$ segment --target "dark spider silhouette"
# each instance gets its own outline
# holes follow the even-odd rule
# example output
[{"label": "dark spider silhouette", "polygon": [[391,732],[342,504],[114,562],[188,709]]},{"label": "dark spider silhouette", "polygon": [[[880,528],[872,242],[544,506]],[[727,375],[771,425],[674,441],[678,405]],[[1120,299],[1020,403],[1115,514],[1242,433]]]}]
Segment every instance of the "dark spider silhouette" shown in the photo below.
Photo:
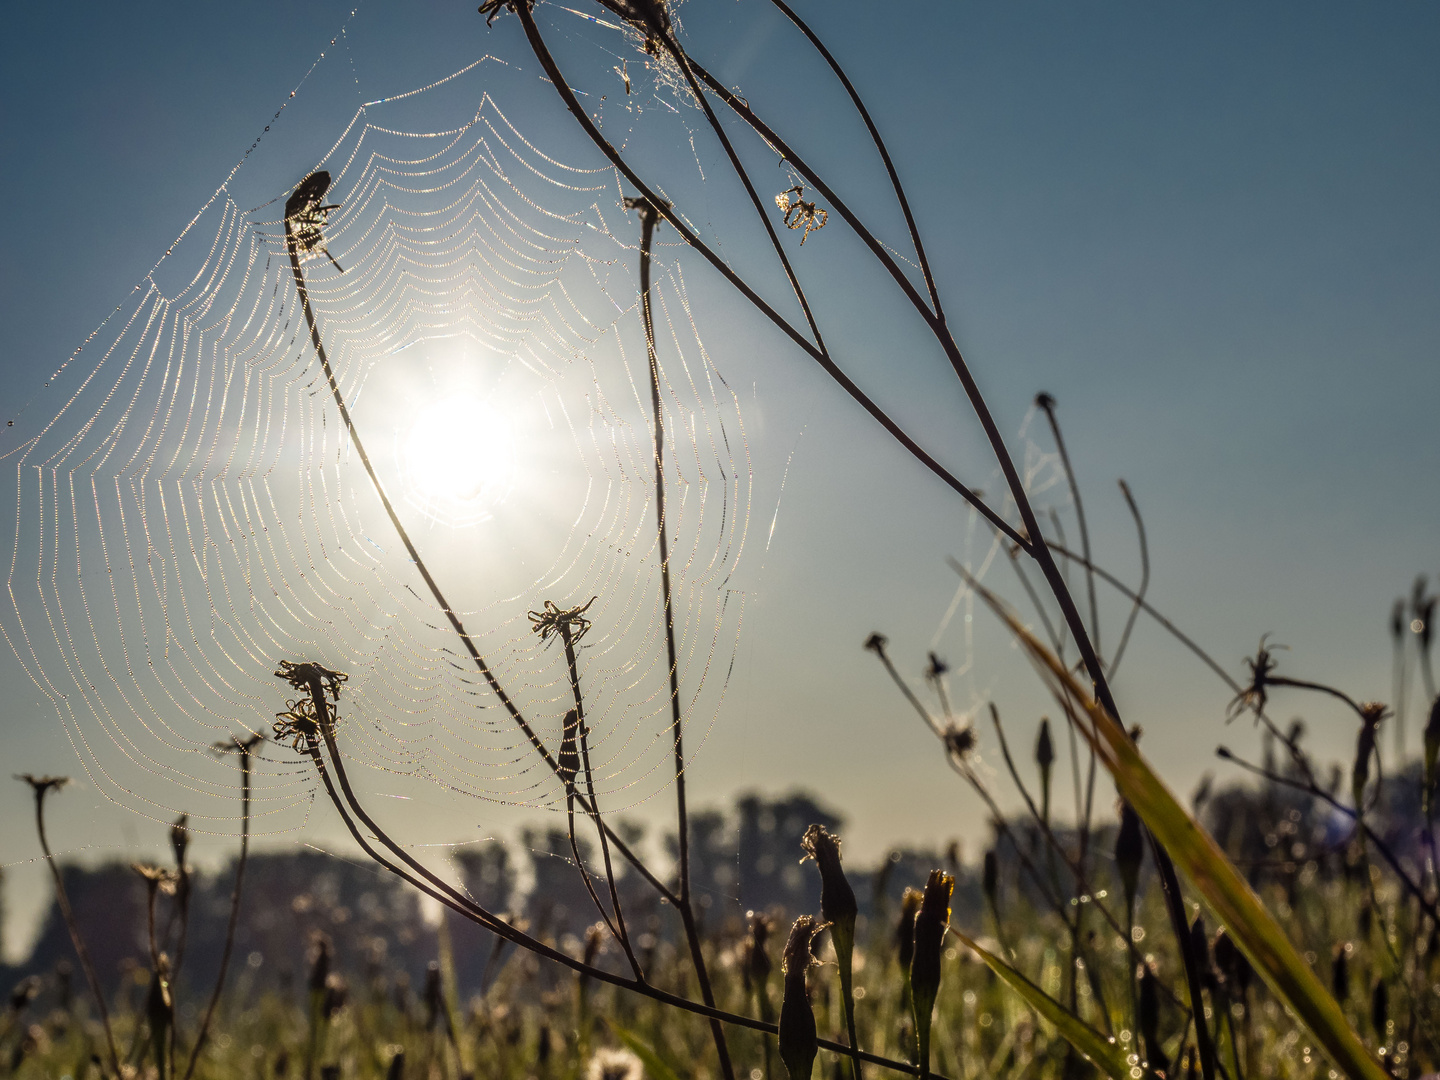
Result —
[{"label": "dark spider silhouette", "polygon": [[339,204],[322,204],[331,182],[329,171],[319,170],[302,180],[285,204],[285,222],[287,238],[301,259],[324,254],[342,274],[344,270],[329,252],[324,240],[323,231],[328,222],[328,212],[340,208]]}]

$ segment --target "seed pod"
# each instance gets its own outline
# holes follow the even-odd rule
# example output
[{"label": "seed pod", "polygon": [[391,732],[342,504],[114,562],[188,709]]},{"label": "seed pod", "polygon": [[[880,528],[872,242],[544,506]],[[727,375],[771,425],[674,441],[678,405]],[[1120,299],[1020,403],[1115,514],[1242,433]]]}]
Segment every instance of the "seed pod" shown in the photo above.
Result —
[{"label": "seed pod", "polygon": [[932,1014],[940,983],[943,940],[948,929],[951,900],[954,888],[954,877],[934,869],[930,874],[918,913],[915,918],[914,949],[911,966],[912,1009],[915,1021],[921,1076],[928,1075]]},{"label": "seed pod", "polygon": [[577,749],[577,735],[579,728],[578,710],[572,709],[567,712],[562,725],[562,738],[557,758],[557,764],[559,776],[568,793],[573,790],[574,782],[580,766],[580,756]]},{"label": "seed pod", "polygon": [[1052,765],[1055,757],[1048,718],[1042,717],[1035,749],[1035,759],[1040,773],[1041,789],[1041,808],[1042,818],[1048,825],[1049,819]]},{"label": "seed pod", "polygon": [[1386,1041],[1388,1024],[1388,992],[1385,982],[1382,977],[1376,981],[1372,994],[1371,1011],[1371,1021],[1378,1038],[1382,1043]]},{"label": "seed pod", "polygon": [[759,1002],[762,1019],[769,1019],[770,1005],[768,994],[768,980],[772,970],[772,963],[767,952],[768,937],[772,927],[771,920],[764,914],[752,913],[749,922],[749,930],[744,947],[743,979],[747,992],[756,994]]},{"label": "seed pod", "polygon": [[818,1047],[816,1023],[810,1003],[807,982],[807,971],[815,962],[812,951],[813,939],[821,928],[812,915],[801,915],[793,925],[783,954],[784,991],[778,1030],[779,1053],[791,1080],[810,1080]]},{"label": "seed pod", "polygon": [[1128,802],[1121,801],[1121,820],[1114,851],[1114,855],[1125,893],[1128,923],[1133,927],[1135,902],[1143,856],[1143,839],[1140,819]]},{"label": "seed pod", "polygon": [[902,897],[901,913],[896,930],[897,953],[905,985],[908,991],[911,967],[914,953],[914,937],[915,919],[921,905],[923,895],[920,891],[907,887]]}]

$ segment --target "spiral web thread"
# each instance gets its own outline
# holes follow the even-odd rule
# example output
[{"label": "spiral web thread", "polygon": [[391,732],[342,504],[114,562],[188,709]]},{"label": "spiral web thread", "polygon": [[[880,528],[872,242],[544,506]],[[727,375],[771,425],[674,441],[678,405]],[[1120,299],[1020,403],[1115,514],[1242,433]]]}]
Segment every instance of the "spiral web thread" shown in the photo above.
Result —
[{"label": "spiral web thread", "polygon": [[[351,675],[340,703],[342,745],[352,760],[494,803],[555,807],[564,791],[483,681],[410,562],[355,454],[310,342],[288,263],[281,209],[288,191],[248,212],[223,191],[189,228],[199,267],[184,287],[166,292],[152,274],[86,352],[94,366],[73,362],[55,415],[0,458],[13,489],[0,632],[74,744],[92,782],[111,799],[160,820],[185,810],[197,828],[229,829],[235,818],[235,765],[210,749],[240,733],[267,731],[285,696],[272,672],[280,659],[317,661]],[[393,503],[496,677],[553,751],[571,692],[562,651],[532,634],[527,610],[595,601],[579,656],[596,784],[609,812],[638,804],[674,780],[656,529],[649,379],[636,279],[638,223],[624,213],[614,173],[563,165],[524,137],[491,95],[497,63],[481,61],[427,88],[364,107],[317,165],[333,174],[326,241],[343,274],[322,257],[305,263],[309,294],[341,390]],[[742,623],[744,594],[730,582],[745,549],[751,498],[749,451],[738,401],[701,341],[680,269],[658,252],[652,291],[665,418],[667,507],[686,751],[701,747],[722,702]],[[434,499],[405,456],[406,440],[434,401],[483,401],[475,424],[499,430],[502,462],[471,499]],[[262,832],[292,828],[303,818],[316,782],[308,763],[272,743],[256,775],[255,810]],[[395,126],[440,93],[468,103],[468,120],[442,131]]]}]

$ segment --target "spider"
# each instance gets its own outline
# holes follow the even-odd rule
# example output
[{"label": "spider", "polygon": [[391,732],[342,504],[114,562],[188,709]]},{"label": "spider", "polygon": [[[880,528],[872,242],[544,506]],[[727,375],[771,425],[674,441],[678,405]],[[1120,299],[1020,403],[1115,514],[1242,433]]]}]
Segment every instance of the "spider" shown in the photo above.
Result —
[{"label": "spider", "polygon": [[539,635],[542,641],[547,641],[552,634],[569,632],[571,644],[579,641],[590,630],[591,622],[583,616],[597,598],[592,596],[591,600],[580,606],[569,609],[560,609],[551,601],[545,601],[543,610],[527,612],[534,632]]},{"label": "spider", "polygon": [[329,211],[340,208],[339,204],[322,204],[331,182],[329,171],[321,170],[306,177],[297,187],[287,201],[285,207],[285,220],[287,236],[302,259],[323,253],[342,274],[344,270],[329,252],[324,241],[323,230],[327,224]]},{"label": "spider", "polygon": [[803,185],[795,185],[775,197],[776,206],[782,211],[785,225],[792,230],[804,228],[801,243],[802,247],[811,230],[823,228],[828,220],[828,212],[817,207],[815,202],[803,200],[804,189]]}]

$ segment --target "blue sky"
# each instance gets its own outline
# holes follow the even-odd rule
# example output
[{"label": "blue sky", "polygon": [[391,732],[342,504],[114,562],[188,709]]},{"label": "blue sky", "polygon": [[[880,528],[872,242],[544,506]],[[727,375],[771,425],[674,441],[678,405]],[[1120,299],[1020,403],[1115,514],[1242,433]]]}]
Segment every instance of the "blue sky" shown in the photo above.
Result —
[{"label": "blue sky", "polygon": [[[1048,443],[1028,410],[1037,390],[1056,395],[1103,562],[1134,579],[1136,544],[1114,479],[1127,478],[1147,515],[1157,603],[1234,670],[1264,631],[1291,647],[1283,662],[1369,699],[1390,697],[1388,606],[1417,573],[1439,574],[1433,423],[1440,378],[1440,141],[1440,14],[1427,6],[906,4],[903,19],[870,3],[803,6],[867,99],[912,196],[957,337],[1015,453]],[[485,53],[534,68],[513,17],[487,31],[470,4],[361,5],[221,5],[29,6],[7,14],[3,79],[0,411],[32,418],[56,411],[44,380],[129,293],[269,124],[272,128],[235,177],[236,194],[281,191],[333,140],[360,103],[427,84]],[[889,844],[965,838],[972,857],[984,842],[979,805],[960,789],[859,644],[872,628],[889,632],[906,673],[917,675],[954,592],[944,556],[977,554],[963,509],[701,265],[687,261],[685,275],[718,364],[747,375],[756,497],[751,534],[776,533],[756,561],[734,685],[691,777],[701,800],[804,782],[846,809],[854,852],[870,858]],[[794,254],[842,366],[965,478],[995,490],[993,471],[944,362],[835,221]],[[842,183],[897,248],[905,236],[837,88],[766,4],[692,1],[681,9],[692,52]],[[1144,624],[1118,688],[1128,719],[1147,727],[1146,748],[1181,792],[1190,790],[1220,739],[1247,747],[1250,733],[1223,728],[1224,690],[1196,664]],[[77,772],[71,745],[10,656],[0,656],[0,747],[12,771]],[[82,788],[57,802],[57,847],[74,852],[158,847],[162,830]],[[690,199],[691,216],[726,230],[736,193],[714,145],[636,150]],[[980,669],[956,694],[968,703],[993,697],[1024,732],[1044,706],[992,625],[976,614]],[[516,124],[581,166],[600,163],[539,81],[512,99]],[[589,24],[552,11],[557,47],[576,85],[599,92],[604,71]],[[15,908],[40,881],[26,834],[0,839]],[[1326,705],[1299,701],[1323,752],[1343,756],[1352,738],[1348,720]],[[724,250],[784,302],[756,236],[737,225]],[[432,827],[464,838],[476,823],[435,796]],[[305,831],[273,842],[337,839],[320,813]],[[12,818],[26,809],[18,784],[0,802]],[[953,624],[939,645],[952,659],[962,648]]]}]

